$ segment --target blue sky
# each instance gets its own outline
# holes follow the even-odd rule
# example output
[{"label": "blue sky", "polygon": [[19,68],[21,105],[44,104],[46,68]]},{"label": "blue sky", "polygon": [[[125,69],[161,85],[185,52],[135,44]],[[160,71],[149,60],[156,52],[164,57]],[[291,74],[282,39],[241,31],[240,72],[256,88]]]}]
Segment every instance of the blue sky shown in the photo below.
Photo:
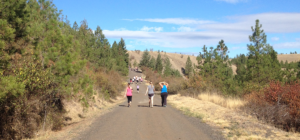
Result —
[{"label": "blue sky", "polygon": [[152,48],[155,50],[163,50],[169,52],[193,53],[196,55],[200,52],[203,45],[216,47],[219,41],[223,38],[230,51],[229,56],[233,58],[236,54],[247,53],[247,44],[250,43],[248,38],[251,33],[251,26],[255,26],[255,20],[259,19],[263,28],[267,35],[268,43],[271,44],[278,53],[287,53],[296,51],[300,54],[300,0],[205,0],[110,0],[52,0],[59,10],[63,10],[63,14],[68,16],[68,20],[73,24],[74,20],[78,23],[84,19],[86,19],[90,28],[95,30],[98,25],[103,29],[104,33],[111,43],[116,40],[118,42],[122,36],[125,41],[128,50],[143,50]]}]

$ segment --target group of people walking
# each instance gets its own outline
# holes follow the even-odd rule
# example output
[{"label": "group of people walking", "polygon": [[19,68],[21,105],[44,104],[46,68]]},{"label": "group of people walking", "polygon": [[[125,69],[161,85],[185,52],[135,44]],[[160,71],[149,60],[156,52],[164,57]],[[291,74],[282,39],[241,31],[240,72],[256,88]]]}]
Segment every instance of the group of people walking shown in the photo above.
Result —
[{"label": "group of people walking", "polygon": [[130,78],[130,83],[132,83],[136,82],[137,85],[139,82],[143,82],[143,81],[142,77],[135,76],[132,78]]},{"label": "group of people walking", "polygon": [[[161,100],[162,107],[166,107],[167,105],[167,98],[168,94],[167,89],[169,85],[168,83],[164,82],[159,82],[159,84],[161,88],[161,98],[162,102]],[[153,100],[155,93],[154,94],[155,88],[152,82],[150,81],[149,80],[149,85],[148,85],[146,90],[145,95],[148,95],[149,101],[149,107],[153,107]],[[127,95],[128,103],[128,107],[130,107],[132,102],[132,94],[133,88],[130,86],[131,82],[130,82],[126,88],[124,96],[125,98]],[[137,84],[137,92],[139,92],[139,87]]]}]

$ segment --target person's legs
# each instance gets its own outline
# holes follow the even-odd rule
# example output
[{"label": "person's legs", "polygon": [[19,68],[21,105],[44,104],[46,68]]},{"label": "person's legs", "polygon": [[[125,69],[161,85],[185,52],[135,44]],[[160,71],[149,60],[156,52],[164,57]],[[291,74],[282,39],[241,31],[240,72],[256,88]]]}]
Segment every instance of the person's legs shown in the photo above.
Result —
[{"label": "person's legs", "polygon": [[164,98],[164,105],[166,106],[167,105],[167,101],[168,93],[165,93]]},{"label": "person's legs", "polygon": [[151,107],[153,107],[153,102],[154,96],[155,95],[151,96]]},{"label": "person's legs", "polygon": [[131,96],[127,96],[128,102],[128,106],[129,108],[130,98],[129,97]]},{"label": "person's legs", "polygon": [[132,96],[127,96],[128,102],[128,107],[130,107],[132,100]]},{"label": "person's legs", "polygon": [[161,95],[161,102],[163,107],[164,103],[164,98],[162,97],[164,97],[162,93]]},{"label": "person's legs", "polygon": [[129,106],[131,106],[132,100],[132,96],[130,96],[130,101]]}]

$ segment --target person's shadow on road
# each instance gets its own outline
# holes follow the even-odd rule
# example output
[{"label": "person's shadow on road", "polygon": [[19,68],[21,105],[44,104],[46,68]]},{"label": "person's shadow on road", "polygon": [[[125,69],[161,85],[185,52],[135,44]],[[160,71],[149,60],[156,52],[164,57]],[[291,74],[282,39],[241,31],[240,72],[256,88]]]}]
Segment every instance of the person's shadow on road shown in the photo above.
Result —
[{"label": "person's shadow on road", "polygon": [[119,105],[119,107],[128,107],[125,105]]},{"label": "person's shadow on road", "polygon": [[149,107],[149,105],[138,105],[138,107]]},{"label": "person's shadow on road", "polygon": [[[149,107],[149,105],[138,105],[138,107]],[[155,107],[161,107],[163,106],[156,105],[152,105]]]}]

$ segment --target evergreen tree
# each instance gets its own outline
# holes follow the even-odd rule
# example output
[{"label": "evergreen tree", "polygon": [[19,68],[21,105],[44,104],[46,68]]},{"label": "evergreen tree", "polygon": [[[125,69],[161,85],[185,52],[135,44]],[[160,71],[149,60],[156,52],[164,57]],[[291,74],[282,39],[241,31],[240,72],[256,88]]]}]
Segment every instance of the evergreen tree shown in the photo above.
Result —
[{"label": "evergreen tree", "polygon": [[143,53],[142,59],[140,61],[139,66],[141,67],[142,66],[149,67],[149,64],[151,56],[150,55],[148,50],[146,49]]},{"label": "evergreen tree", "polygon": [[164,76],[168,76],[172,75],[172,67],[171,69],[172,65],[168,57],[166,57],[165,62],[164,72]]},{"label": "evergreen tree", "polygon": [[282,59],[280,63],[281,67],[284,67],[284,64]]},{"label": "evergreen tree", "polygon": [[202,55],[200,51],[199,54],[196,58],[198,65],[201,65],[202,63],[203,56]]},{"label": "evergreen tree", "polygon": [[155,58],[151,57],[149,64],[149,67],[153,70],[155,70],[156,61]]},{"label": "evergreen tree", "polygon": [[190,77],[193,71],[193,68],[192,63],[189,56],[188,56],[185,67],[185,75],[186,75]]},{"label": "evergreen tree", "polygon": [[226,56],[228,49],[223,40],[222,39],[219,43],[218,47],[217,45],[217,50],[218,50],[220,54],[222,59],[229,59],[227,58],[223,58]]},{"label": "evergreen tree", "polygon": [[26,0],[20,0],[16,1],[10,0],[6,0],[8,1],[1,1],[0,8],[1,9],[0,14],[0,58],[1,56],[0,63],[1,67],[0,68],[0,73],[2,73],[5,75],[9,75],[10,72],[14,66],[13,59],[19,55],[23,56],[30,52],[31,50],[30,46],[27,45],[30,41],[28,37],[30,27],[29,29],[30,14],[27,8],[26,4]]},{"label": "evergreen tree", "polygon": [[[261,29],[262,25],[259,24],[259,20],[256,20],[256,24],[254,28],[252,27],[253,34],[249,37],[250,41],[254,43],[253,44],[247,45],[249,51],[249,55],[247,63],[247,81],[251,81],[252,82],[261,84],[265,84],[271,80],[273,80],[279,77],[278,75],[280,71],[280,67],[275,66],[273,70],[272,71],[274,72],[270,72],[270,67],[272,67],[272,60],[271,56],[269,54],[272,49],[267,43],[267,38],[263,30]],[[274,62],[273,64],[277,65],[277,62]]]},{"label": "evergreen tree", "polygon": [[72,28],[75,32],[78,31],[78,25],[76,21],[73,23],[73,27]]},{"label": "evergreen tree", "polygon": [[155,69],[158,73],[161,73],[163,69],[163,67],[161,55],[159,52],[156,60]]}]

